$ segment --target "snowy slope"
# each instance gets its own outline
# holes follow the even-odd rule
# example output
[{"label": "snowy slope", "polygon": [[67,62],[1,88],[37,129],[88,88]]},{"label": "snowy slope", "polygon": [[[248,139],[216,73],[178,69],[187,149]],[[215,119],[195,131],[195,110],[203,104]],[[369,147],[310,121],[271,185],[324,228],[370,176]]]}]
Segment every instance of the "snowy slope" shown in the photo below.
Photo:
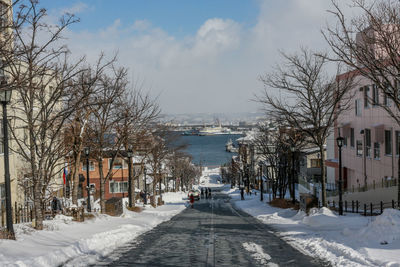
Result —
[{"label": "snowy slope", "polygon": [[[344,216],[339,216],[333,212],[325,208],[312,210],[308,216],[302,212],[281,209],[272,207],[265,203],[260,201],[259,196],[245,196],[245,201],[240,201],[240,192],[236,189],[226,190],[225,192],[230,195],[236,207],[248,213],[257,218],[264,223],[271,225],[276,231],[276,234],[280,236],[292,245],[306,254],[324,259],[335,266],[400,266],[400,210],[386,209],[382,215],[374,217],[365,217],[355,214],[347,214]],[[263,198],[268,200],[268,195]]]},{"label": "snowy slope", "polygon": [[[57,266],[67,262],[69,266],[73,266],[86,265],[91,263],[95,263],[97,259],[108,254],[120,246],[132,240],[139,235],[153,228],[162,222],[168,220],[185,208],[183,197],[186,193],[165,193],[164,200],[167,204],[156,208],[147,207],[142,213],[136,213],[126,210],[123,216],[119,217],[113,217],[105,215],[99,215],[94,219],[86,221],[82,223],[73,222],[70,217],[59,215],[53,220],[49,221],[45,221],[45,230],[41,231],[35,231],[27,224],[19,224],[15,225],[17,241],[5,240],[0,240],[0,266]],[[167,205],[169,203],[174,203],[174,205]]]}]

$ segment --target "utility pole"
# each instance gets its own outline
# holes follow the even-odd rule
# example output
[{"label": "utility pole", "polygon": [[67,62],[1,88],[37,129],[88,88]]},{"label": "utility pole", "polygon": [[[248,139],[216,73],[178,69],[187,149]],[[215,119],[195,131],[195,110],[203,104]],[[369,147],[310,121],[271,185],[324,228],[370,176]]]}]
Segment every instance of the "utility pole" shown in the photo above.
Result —
[{"label": "utility pole", "polygon": [[337,141],[337,145],[339,149],[339,215],[343,215],[343,209],[342,190],[342,186],[343,188],[342,182],[343,184],[342,175],[342,147],[344,142],[344,138],[340,136],[335,140]]},{"label": "utility pole", "polygon": [[262,162],[259,163],[260,183],[260,201],[263,201],[264,200],[263,195],[263,173]]},{"label": "utility pole", "polygon": [[128,204],[130,208],[133,206],[132,193],[132,158],[133,154],[132,145],[129,145],[127,152],[128,162]]},{"label": "utility pole", "polygon": [[84,152],[86,156],[86,168],[87,186],[87,212],[91,212],[91,208],[90,193],[90,186],[89,169],[89,157],[90,149],[89,147],[85,147]]},{"label": "utility pole", "polygon": [[3,137],[4,159],[4,166],[5,184],[6,206],[6,216],[7,230],[8,238],[15,240],[15,235],[13,227],[12,212],[11,191],[11,187],[9,165],[9,157],[8,134],[8,130],[7,109],[7,105],[11,100],[11,96],[12,90],[6,88],[5,86],[7,86],[5,81],[2,81],[1,84],[2,90],[0,94],[0,101],[2,105],[3,113]]}]

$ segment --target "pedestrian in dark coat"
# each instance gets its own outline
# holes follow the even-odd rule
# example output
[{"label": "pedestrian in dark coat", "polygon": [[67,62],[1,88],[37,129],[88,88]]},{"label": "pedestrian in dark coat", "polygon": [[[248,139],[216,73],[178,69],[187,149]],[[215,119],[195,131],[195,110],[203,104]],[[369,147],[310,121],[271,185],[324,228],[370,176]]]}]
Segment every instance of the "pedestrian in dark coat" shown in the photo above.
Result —
[{"label": "pedestrian in dark coat", "polygon": [[241,198],[241,200],[244,200],[244,190],[243,186],[240,190]]},{"label": "pedestrian in dark coat", "polygon": [[208,188],[208,196],[211,200],[211,190],[212,189]]},{"label": "pedestrian in dark coat", "polygon": [[202,187],[201,189],[201,197],[203,200],[204,196],[204,191]]},{"label": "pedestrian in dark coat", "polygon": [[195,207],[194,206],[194,195],[192,194],[190,194],[189,199],[190,200],[191,208]]},{"label": "pedestrian in dark coat", "polygon": [[207,189],[206,187],[205,192],[206,200],[208,197],[208,187]]},{"label": "pedestrian in dark coat", "polygon": [[58,198],[54,196],[51,204],[52,212],[53,216],[61,211],[61,204],[60,200],[56,199]]}]

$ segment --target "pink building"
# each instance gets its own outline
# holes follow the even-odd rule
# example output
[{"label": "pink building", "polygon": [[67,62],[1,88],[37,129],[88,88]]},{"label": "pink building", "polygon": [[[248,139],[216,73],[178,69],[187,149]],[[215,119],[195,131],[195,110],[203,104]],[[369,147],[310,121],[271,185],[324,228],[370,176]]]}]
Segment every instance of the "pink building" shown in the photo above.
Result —
[{"label": "pink building", "polygon": [[[342,149],[342,159],[344,188],[349,190],[361,188],[367,186],[368,189],[383,185],[395,180],[397,177],[400,140],[400,128],[397,124],[380,105],[391,107],[395,110],[394,103],[384,93],[368,79],[354,72],[344,74],[337,79],[340,79],[346,75],[356,75],[355,79],[358,84],[352,90],[353,97],[351,104],[350,109],[340,115],[335,125],[335,130],[334,134],[336,139],[339,133],[345,138],[345,145]],[[356,40],[359,45],[365,45],[372,49],[376,57],[384,60],[387,54],[379,43],[379,36],[369,28],[364,31],[357,34]],[[387,24],[386,29],[391,32],[395,27]],[[335,158],[338,159],[338,149],[335,144]],[[338,168],[336,168],[335,173],[336,181],[338,178]]]},{"label": "pink building", "polygon": [[[392,101],[385,96],[380,90],[366,78],[358,76],[358,80],[357,87],[353,88],[354,97],[352,100],[350,109],[340,115],[335,126],[335,140],[339,132],[345,139],[345,145],[342,149],[342,159],[344,188],[350,190],[364,187],[366,185],[370,188],[376,184],[379,185],[386,181],[390,181],[397,177],[400,139],[400,128],[394,120],[380,107],[376,104],[382,104],[388,106],[393,106]],[[338,158],[338,149],[335,145],[335,157]],[[338,179],[338,169],[336,169],[336,179]]]}]

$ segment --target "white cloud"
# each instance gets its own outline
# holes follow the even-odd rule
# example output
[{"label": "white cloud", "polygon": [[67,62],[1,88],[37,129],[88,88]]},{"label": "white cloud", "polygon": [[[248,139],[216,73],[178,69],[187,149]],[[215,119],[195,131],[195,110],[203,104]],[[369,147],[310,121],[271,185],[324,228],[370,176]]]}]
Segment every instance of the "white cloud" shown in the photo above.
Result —
[{"label": "white cloud", "polygon": [[86,3],[80,2],[78,2],[72,6],[67,8],[61,9],[59,13],[61,14],[68,13],[73,14],[77,14],[81,13],[89,8],[89,7]]},{"label": "white cloud", "polygon": [[129,25],[124,25],[118,20],[108,27],[94,32],[69,32],[69,46],[76,55],[86,54],[90,60],[94,60],[101,51],[108,53],[119,52],[120,64],[130,68],[137,76],[143,77],[156,95],[160,94],[159,100],[164,112],[170,113],[191,112],[213,112],[256,111],[257,105],[249,100],[262,89],[262,85],[256,78],[269,69],[273,63],[279,60],[277,50],[293,51],[304,45],[317,49],[327,48],[319,31],[325,24],[330,1],[310,0],[299,0],[277,1],[260,0],[260,12],[255,25],[248,27],[229,19],[215,18],[206,20],[196,32],[183,38],[177,38],[146,20],[138,20]]}]

